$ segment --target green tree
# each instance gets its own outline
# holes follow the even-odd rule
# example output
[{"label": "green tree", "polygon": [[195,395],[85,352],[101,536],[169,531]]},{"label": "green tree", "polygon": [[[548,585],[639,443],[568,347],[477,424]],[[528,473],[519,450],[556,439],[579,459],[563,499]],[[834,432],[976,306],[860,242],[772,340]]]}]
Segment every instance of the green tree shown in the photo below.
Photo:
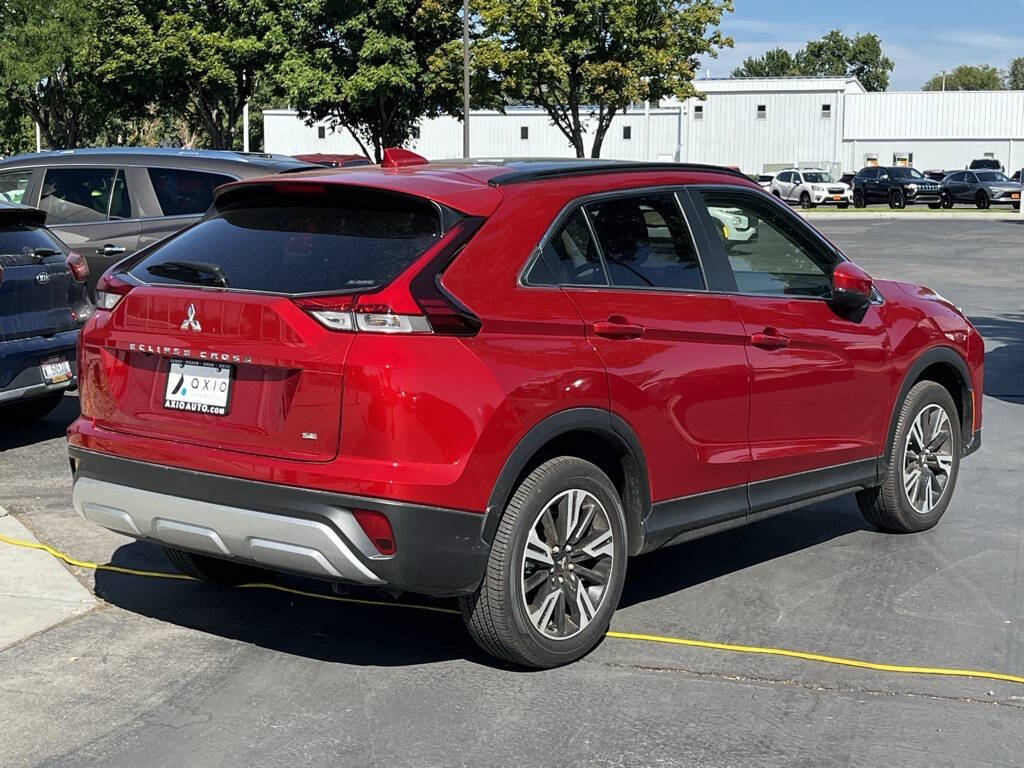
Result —
[{"label": "green tree", "polygon": [[890,74],[894,67],[893,61],[884,55],[879,37],[870,33],[846,36],[839,30],[833,30],[820,39],[810,41],[794,55],[783,49],[778,48],[767,51],[762,57],[750,57],[732,73],[734,77],[828,76],[836,77],[856,77],[868,91],[883,91],[888,87]]},{"label": "green tree", "polygon": [[957,67],[945,75],[938,73],[931,78],[922,86],[922,90],[929,91],[943,91],[943,80],[945,80],[945,90],[953,91],[960,90],[1002,90],[1006,87],[1003,78],[998,69],[992,66],[984,65],[979,66],[963,65]]},{"label": "green tree", "polygon": [[117,10],[112,1],[87,2],[83,0],[4,0],[0,5],[0,98],[7,102],[5,109],[13,113],[16,124],[23,116],[39,124],[44,141],[50,148],[73,148],[93,141],[104,134],[112,119],[134,106],[123,97],[119,83],[109,80],[101,70],[107,30],[116,22]]},{"label": "green tree", "polygon": [[347,129],[366,153],[381,161],[383,147],[405,144],[420,117],[448,113],[457,114],[461,90],[439,86],[446,68],[438,64],[434,72],[430,62],[448,44],[462,37],[459,4],[446,0],[283,0],[284,6],[268,39],[279,62],[275,69],[282,93],[307,121],[325,120],[334,128]]},{"label": "green tree", "polygon": [[781,48],[777,48],[768,51],[760,57],[747,57],[741,66],[733,70],[732,77],[780,77],[797,76],[802,74],[793,55],[787,50]]},{"label": "green tree", "polygon": [[1006,87],[1012,90],[1024,90],[1024,56],[1012,59],[1009,65],[1006,77]]},{"label": "green tree", "polygon": [[687,98],[698,94],[692,82],[702,55],[713,54],[733,42],[718,29],[723,13],[732,11],[731,0],[478,0],[476,7],[488,43],[475,52],[476,65],[496,73],[509,97],[543,106],[554,125],[562,131],[580,158],[585,154],[584,138],[586,117],[595,120],[590,155],[599,158],[604,137],[615,115],[630,103],[667,97]]}]

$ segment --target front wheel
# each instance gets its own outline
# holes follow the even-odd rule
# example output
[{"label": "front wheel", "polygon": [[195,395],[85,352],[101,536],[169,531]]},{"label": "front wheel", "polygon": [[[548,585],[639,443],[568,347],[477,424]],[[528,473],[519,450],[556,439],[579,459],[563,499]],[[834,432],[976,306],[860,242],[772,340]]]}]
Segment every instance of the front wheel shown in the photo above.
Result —
[{"label": "front wheel", "polygon": [[492,655],[525,667],[550,668],[575,661],[590,651],[605,634],[621,594],[626,568],[627,548],[624,510],[618,493],[606,474],[593,464],[574,457],[558,457],[539,466],[520,484],[503,514],[494,537],[484,580],[473,595],[459,599],[466,627],[481,648]]},{"label": "front wheel", "polygon": [[855,208],[861,209],[865,207],[866,203],[864,195],[860,190],[856,190],[853,195],[853,204]]},{"label": "front wheel", "polygon": [[943,193],[941,196],[941,207],[944,209],[953,209],[955,201],[950,193]]},{"label": "front wheel", "polygon": [[980,191],[976,194],[975,203],[977,208],[982,210],[990,208],[990,201],[987,195],[984,191]]},{"label": "front wheel", "polygon": [[906,202],[904,194],[901,190],[896,190],[891,193],[889,201],[889,207],[893,209],[902,209],[906,207]]},{"label": "front wheel", "polygon": [[803,192],[800,197],[800,204],[803,209],[809,209],[815,207],[811,200],[810,196],[807,192]]},{"label": "front wheel", "polygon": [[911,388],[901,407],[886,473],[881,486],[857,492],[858,505],[867,521],[881,530],[905,533],[927,530],[937,523],[949,505],[957,480],[961,447],[961,431],[957,410],[951,394],[942,386],[932,381],[922,381]]}]

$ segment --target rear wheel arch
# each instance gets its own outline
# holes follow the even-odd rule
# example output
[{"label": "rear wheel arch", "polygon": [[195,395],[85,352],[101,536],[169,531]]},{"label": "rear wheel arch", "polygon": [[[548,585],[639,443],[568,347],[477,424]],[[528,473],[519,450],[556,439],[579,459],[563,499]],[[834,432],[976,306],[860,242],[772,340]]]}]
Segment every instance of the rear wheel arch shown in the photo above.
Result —
[{"label": "rear wheel arch", "polygon": [[594,408],[574,408],[551,415],[533,427],[517,444],[506,461],[494,485],[485,513],[481,536],[488,544],[492,541],[501,517],[515,490],[526,476],[547,460],[560,456],[573,456],[593,463],[606,473],[619,493],[626,516],[629,553],[633,555],[642,549],[644,538],[643,524],[651,508],[648,470],[639,438],[623,419],[605,410]]},{"label": "rear wheel arch", "polygon": [[967,364],[955,350],[949,347],[934,347],[923,354],[912,364],[905,377],[893,406],[888,431],[884,458],[887,464],[891,461],[892,439],[897,427],[900,409],[910,390],[919,382],[927,380],[936,382],[949,391],[956,405],[961,424],[961,444],[966,445],[970,442],[973,431],[973,406],[971,377]]}]

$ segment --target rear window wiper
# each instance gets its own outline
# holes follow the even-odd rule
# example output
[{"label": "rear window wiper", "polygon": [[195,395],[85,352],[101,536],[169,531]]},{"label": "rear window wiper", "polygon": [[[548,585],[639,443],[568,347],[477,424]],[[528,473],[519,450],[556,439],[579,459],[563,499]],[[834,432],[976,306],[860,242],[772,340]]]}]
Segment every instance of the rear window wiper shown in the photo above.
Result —
[{"label": "rear window wiper", "polygon": [[174,279],[190,283],[220,287],[228,287],[227,278],[222,268],[214,263],[194,261],[168,261],[152,265],[146,268],[150,274]]}]

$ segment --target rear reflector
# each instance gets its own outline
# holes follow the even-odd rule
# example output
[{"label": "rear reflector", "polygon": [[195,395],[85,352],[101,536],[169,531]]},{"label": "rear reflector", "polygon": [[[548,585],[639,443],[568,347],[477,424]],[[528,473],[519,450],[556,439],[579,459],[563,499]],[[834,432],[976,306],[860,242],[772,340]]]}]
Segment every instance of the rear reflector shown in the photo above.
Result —
[{"label": "rear reflector", "polygon": [[83,282],[88,278],[89,272],[88,265],[84,258],[79,254],[71,251],[66,258],[67,265],[75,280],[79,282]]},{"label": "rear reflector", "polygon": [[396,551],[396,545],[392,529],[388,518],[382,513],[374,510],[354,509],[353,514],[360,526],[379,552],[383,555],[393,555]]}]

